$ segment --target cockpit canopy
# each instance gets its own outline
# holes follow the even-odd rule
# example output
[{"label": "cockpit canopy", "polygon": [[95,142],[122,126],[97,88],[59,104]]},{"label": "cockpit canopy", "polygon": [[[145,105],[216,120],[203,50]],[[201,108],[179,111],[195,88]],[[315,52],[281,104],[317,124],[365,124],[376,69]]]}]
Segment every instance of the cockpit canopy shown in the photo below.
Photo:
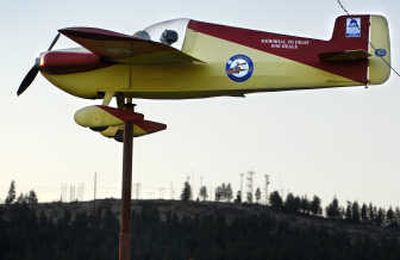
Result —
[{"label": "cockpit canopy", "polygon": [[184,41],[187,27],[191,19],[175,19],[167,21],[157,23],[135,33],[134,36],[146,40],[150,40],[156,42],[162,43],[170,46],[181,51]]}]

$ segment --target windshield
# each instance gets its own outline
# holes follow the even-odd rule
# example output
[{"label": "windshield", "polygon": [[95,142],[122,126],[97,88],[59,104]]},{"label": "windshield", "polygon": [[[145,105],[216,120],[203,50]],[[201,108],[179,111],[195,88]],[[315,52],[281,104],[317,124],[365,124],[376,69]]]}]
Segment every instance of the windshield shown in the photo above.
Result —
[{"label": "windshield", "polygon": [[145,29],[134,34],[134,36],[144,39],[162,43],[168,45],[177,49],[181,51],[184,42],[186,30],[188,24],[190,20],[188,19],[174,19],[176,20],[171,20],[163,22],[157,23],[146,28]]}]

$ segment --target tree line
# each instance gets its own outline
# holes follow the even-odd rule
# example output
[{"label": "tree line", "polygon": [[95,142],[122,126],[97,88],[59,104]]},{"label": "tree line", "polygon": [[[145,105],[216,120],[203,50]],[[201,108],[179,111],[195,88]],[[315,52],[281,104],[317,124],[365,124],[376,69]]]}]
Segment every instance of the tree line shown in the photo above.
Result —
[{"label": "tree line", "polygon": [[[334,199],[323,211],[320,200],[316,195],[310,200],[305,196],[299,197],[290,193],[284,199],[277,191],[270,194],[268,205],[234,201],[229,202],[230,193],[228,184],[220,185],[221,198],[219,203],[197,203],[192,201],[191,186],[186,182],[181,196],[183,202],[143,201],[136,201],[132,210],[132,237],[131,246],[133,259],[147,260],[156,259],[241,259],[272,259],[276,260],[297,259],[301,260],[316,259],[350,259],[377,259],[394,260],[400,257],[400,230],[381,228],[391,217],[389,211],[367,205],[364,210],[355,203],[349,203],[344,207],[340,206],[338,200]],[[10,188],[8,204],[0,205],[0,260],[69,259],[117,259],[118,245],[119,213],[113,209],[119,200],[98,201],[96,210],[90,210],[82,203],[63,203],[59,202],[44,204],[18,202],[14,184]],[[367,227],[357,223],[368,223],[374,225]],[[396,209],[393,214],[397,218]]]},{"label": "tree line", "polygon": [[[361,204],[357,201],[347,201],[346,206],[341,206],[336,196],[324,209],[321,207],[322,201],[317,195],[314,195],[311,200],[306,196],[298,196],[288,192],[286,198],[282,198],[281,194],[277,191],[273,191],[268,197],[268,201],[267,206],[274,210],[286,213],[293,214],[313,215],[330,219],[343,220],[353,223],[361,223],[396,228],[400,227],[400,207],[386,209],[382,207],[378,207],[369,202],[369,204],[363,203]],[[246,200],[242,201],[242,191],[237,191],[235,199],[233,201],[233,191],[230,183],[223,183],[215,188],[215,201],[220,202],[228,202],[253,204],[253,194],[246,192]],[[191,186],[189,182],[185,182],[181,195],[181,200],[186,201],[192,200],[193,195]],[[206,186],[200,186],[198,201],[207,201],[208,195]],[[260,204],[261,192],[258,187],[254,194],[255,199],[257,204]]]},{"label": "tree line", "polygon": [[[247,259],[302,260],[317,259],[332,260],[336,259],[347,260],[361,259],[366,260],[384,259],[389,260],[399,260],[400,252],[399,234],[383,232],[378,230],[364,229],[355,232],[339,222],[335,222],[333,227],[328,223],[319,223],[312,218],[304,220],[285,213],[277,213],[272,209],[254,204],[245,206],[239,206],[233,203],[210,203],[147,201],[137,201],[132,211],[132,239],[131,243],[132,259],[142,260],[177,259],[216,260],[225,259],[240,260]],[[79,209],[79,202],[71,203],[54,203],[45,207],[30,207],[26,204],[12,204],[0,207],[0,260],[76,259],[98,260],[117,259],[118,245],[118,212],[112,211],[112,204],[118,201],[99,201],[96,212]]]}]

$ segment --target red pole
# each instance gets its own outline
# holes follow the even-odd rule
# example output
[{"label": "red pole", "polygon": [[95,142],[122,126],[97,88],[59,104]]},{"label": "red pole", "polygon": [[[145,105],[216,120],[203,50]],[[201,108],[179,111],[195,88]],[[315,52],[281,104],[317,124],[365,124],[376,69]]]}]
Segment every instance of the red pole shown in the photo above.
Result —
[{"label": "red pole", "polygon": [[[124,129],[123,150],[123,168],[122,191],[121,214],[120,226],[119,243],[119,260],[131,260],[131,206],[132,174],[133,148],[133,124],[126,121]],[[134,106],[130,98],[125,105],[125,109],[132,111],[134,111]]]}]

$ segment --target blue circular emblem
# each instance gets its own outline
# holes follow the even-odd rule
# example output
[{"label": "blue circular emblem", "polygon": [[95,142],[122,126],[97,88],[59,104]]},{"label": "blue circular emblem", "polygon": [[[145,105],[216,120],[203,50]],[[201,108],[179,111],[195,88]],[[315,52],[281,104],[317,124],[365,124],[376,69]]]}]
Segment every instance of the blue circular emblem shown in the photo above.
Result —
[{"label": "blue circular emblem", "polygon": [[379,57],[385,57],[387,54],[387,50],[385,49],[376,49],[375,51],[375,55]]},{"label": "blue circular emblem", "polygon": [[247,56],[242,54],[238,54],[233,56],[227,61],[225,69],[227,76],[232,80],[236,82],[243,82],[247,80],[252,76],[254,69],[254,65],[251,59]]}]

